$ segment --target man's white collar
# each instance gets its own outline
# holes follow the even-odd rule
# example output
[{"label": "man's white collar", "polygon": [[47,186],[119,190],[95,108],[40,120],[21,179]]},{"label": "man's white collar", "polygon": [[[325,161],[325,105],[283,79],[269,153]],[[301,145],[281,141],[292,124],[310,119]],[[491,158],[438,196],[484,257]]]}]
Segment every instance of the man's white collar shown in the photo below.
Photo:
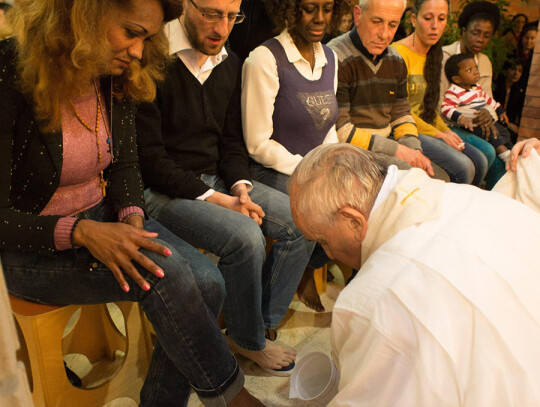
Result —
[{"label": "man's white collar", "polygon": [[379,192],[376,199],[370,214],[374,212],[377,207],[381,205],[398,183],[398,169],[396,165],[390,165],[387,170],[387,174]]}]

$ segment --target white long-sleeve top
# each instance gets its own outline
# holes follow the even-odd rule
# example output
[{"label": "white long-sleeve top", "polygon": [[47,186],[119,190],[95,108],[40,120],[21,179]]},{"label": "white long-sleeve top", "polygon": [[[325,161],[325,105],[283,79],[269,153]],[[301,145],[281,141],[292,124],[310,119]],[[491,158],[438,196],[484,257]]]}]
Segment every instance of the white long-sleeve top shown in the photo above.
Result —
[{"label": "white long-sleeve top", "polygon": [[[242,95],[241,100],[244,137],[248,152],[253,159],[264,166],[290,176],[303,157],[298,154],[292,154],[281,144],[271,139],[273,132],[273,121],[274,105],[279,89],[279,80],[276,60],[270,50],[264,46],[259,46],[250,53],[243,66],[242,79]],[[309,62],[300,54],[289,33],[285,30],[279,36],[275,37],[283,47],[288,59],[306,79],[314,81],[321,78],[323,67],[328,63],[321,43],[314,43],[315,63],[313,71]],[[337,143],[338,141],[335,125],[327,133],[323,143]],[[337,56],[335,56],[334,90],[337,91]]]},{"label": "white long-sleeve top", "polygon": [[367,234],[362,247],[363,264],[357,276],[341,293],[334,308],[331,332],[333,354],[341,376],[338,394],[328,407],[417,407],[540,406],[540,260],[537,253],[540,243],[540,216],[520,203],[492,192],[481,191],[473,187],[453,184],[437,184],[412,169],[409,176],[401,179],[387,198],[369,217]]}]

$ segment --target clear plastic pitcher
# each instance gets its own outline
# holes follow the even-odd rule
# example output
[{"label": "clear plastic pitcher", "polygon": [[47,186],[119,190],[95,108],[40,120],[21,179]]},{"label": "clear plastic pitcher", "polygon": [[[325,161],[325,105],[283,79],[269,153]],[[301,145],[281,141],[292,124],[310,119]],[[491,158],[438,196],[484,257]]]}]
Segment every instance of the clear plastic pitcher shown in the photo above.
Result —
[{"label": "clear plastic pitcher", "polygon": [[289,398],[295,398],[303,400],[310,401],[309,405],[315,407],[322,407],[327,405],[337,393],[339,380],[339,374],[330,356],[320,352],[315,352],[305,355],[299,362],[298,360],[291,376]]}]

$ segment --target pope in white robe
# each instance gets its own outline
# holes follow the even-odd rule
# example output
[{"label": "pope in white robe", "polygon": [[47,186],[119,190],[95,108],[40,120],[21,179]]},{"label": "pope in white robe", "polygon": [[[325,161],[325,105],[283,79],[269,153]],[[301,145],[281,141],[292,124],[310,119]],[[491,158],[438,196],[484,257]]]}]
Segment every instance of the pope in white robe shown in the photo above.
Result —
[{"label": "pope in white robe", "polygon": [[[331,334],[333,357],[341,376],[338,394],[328,406],[378,406],[429,407],[540,406],[540,215],[523,204],[497,193],[484,191],[471,186],[444,183],[430,178],[421,170],[400,171],[391,166],[364,222],[359,218],[362,229],[348,231],[356,227],[348,220],[339,220],[341,209],[335,208],[336,220],[332,226],[319,230],[306,220],[316,218],[316,213],[302,214],[296,201],[303,192],[303,180],[291,179],[291,204],[296,222],[307,238],[322,242],[330,257],[340,254],[340,248],[326,239],[331,235],[348,248],[343,256],[348,256],[355,243],[345,244],[341,239],[348,236],[356,242],[361,255],[361,267],[357,276],[341,293],[334,308]],[[319,161],[306,164],[312,174],[326,154],[317,152]],[[335,153],[333,149],[326,147],[328,157]],[[327,185],[330,180],[308,185]],[[341,188],[348,188],[352,183],[345,181]]]}]

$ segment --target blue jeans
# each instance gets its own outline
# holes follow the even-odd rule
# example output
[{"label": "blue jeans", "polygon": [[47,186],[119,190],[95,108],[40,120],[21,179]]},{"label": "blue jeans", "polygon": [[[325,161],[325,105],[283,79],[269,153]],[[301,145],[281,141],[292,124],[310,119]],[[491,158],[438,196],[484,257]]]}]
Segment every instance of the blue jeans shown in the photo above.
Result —
[{"label": "blue jeans", "polygon": [[279,172],[252,161],[250,164],[250,171],[253,178],[254,179],[268,186],[284,193],[288,195],[287,184],[290,176]]},{"label": "blue jeans", "polygon": [[[218,265],[225,281],[226,289],[224,316],[230,337],[241,347],[250,350],[262,350],[265,346],[264,329],[277,327],[287,311],[314,247],[314,243],[307,241],[293,223],[288,196],[276,190],[254,181],[250,196],[253,201],[262,207],[265,213],[261,227],[250,218],[242,214],[209,202],[189,199],[174,199],[149,189],[144,192],[149,210],[152,216],[180,237],[196,247],[204,249],[220,257]],[[220,177],[202,174],[201,178],[210,188],[223,193],[228,193]],[[265,255],[265,235],[277,240],[269,253]]]},{"label": "blue jeans", "polygon": [[[289,178],[289,176],[269,168],[267,168],[251,160],[250,169],[252,178],[272,188],[282,192],[288,195],[287,185]],[[318,244],[316,244],[311,257],[308,263],[308,266],[314,269],[321,268],[331,260],[325,253],[323,248]]]},{"label": "blue jeans", "polygon": [[485,178],[486,184],[486,189],[490,190],[505,173],[505,164],[498,158],[494,147],[489,142],[469,132],[462,128],[455,126],[451,126],[451,130],[457,133],[461,137],[463,141],[474,146],[482,152],[488,161],[488,170]]},{"label": "blue jeans", "polygon": [[461,153],[444,142],[444,140],[423,134],[419,134],[419,138],[421,142],[423,151],[426,156],[435,163],[444,169],[449,176],[451,182],[457,183],[470,184],[480,186],[488,170],[488,165],[486,157],[476,148],[472,145],[465,142],[465,148]]},{"label": "blue jeans", "polygon": [[[513,146],[511,139],[510,131],[504,126],[499,122],[495,122],[494,125],[498,132],[497,138],[491,137],[487,141],[496,149],[499,147],[504,145],[508,150],[511,150]],[[473,133],[475,135],[481,138],[483,137],[482,130],[480,127],[475,127]]]},{"label": "blue jeans", "polygon": [[[5,251],[0,252],[9,293],[33,302],[49,304],[94,304],[119,301],[139,302],[154,327],[157,338],[150,366],[141,394],[141,407],[186,406],[192,387],[206,406],[224,406],[239,393],[243,386],[243,375],[230,351],[216,321],[224,298],[224,283],[219,271],[208,258],[151,219],[146,222],[145,229],[159,233],[159,241],[172,251],[172,256],[166,257],[144,250],[144,254],[161,267],[165,275],[160,279],[139,266],[139,271],[147,280],[152,288],[146,292],[130,280],[130,291],[125,294],[111,272],[84,248],[59,252],[53,257],[31,252]],[[103,221],[114,221],[114,216],[107,215],[103,205],[98,205],[83,213],[81,217]]]}]

